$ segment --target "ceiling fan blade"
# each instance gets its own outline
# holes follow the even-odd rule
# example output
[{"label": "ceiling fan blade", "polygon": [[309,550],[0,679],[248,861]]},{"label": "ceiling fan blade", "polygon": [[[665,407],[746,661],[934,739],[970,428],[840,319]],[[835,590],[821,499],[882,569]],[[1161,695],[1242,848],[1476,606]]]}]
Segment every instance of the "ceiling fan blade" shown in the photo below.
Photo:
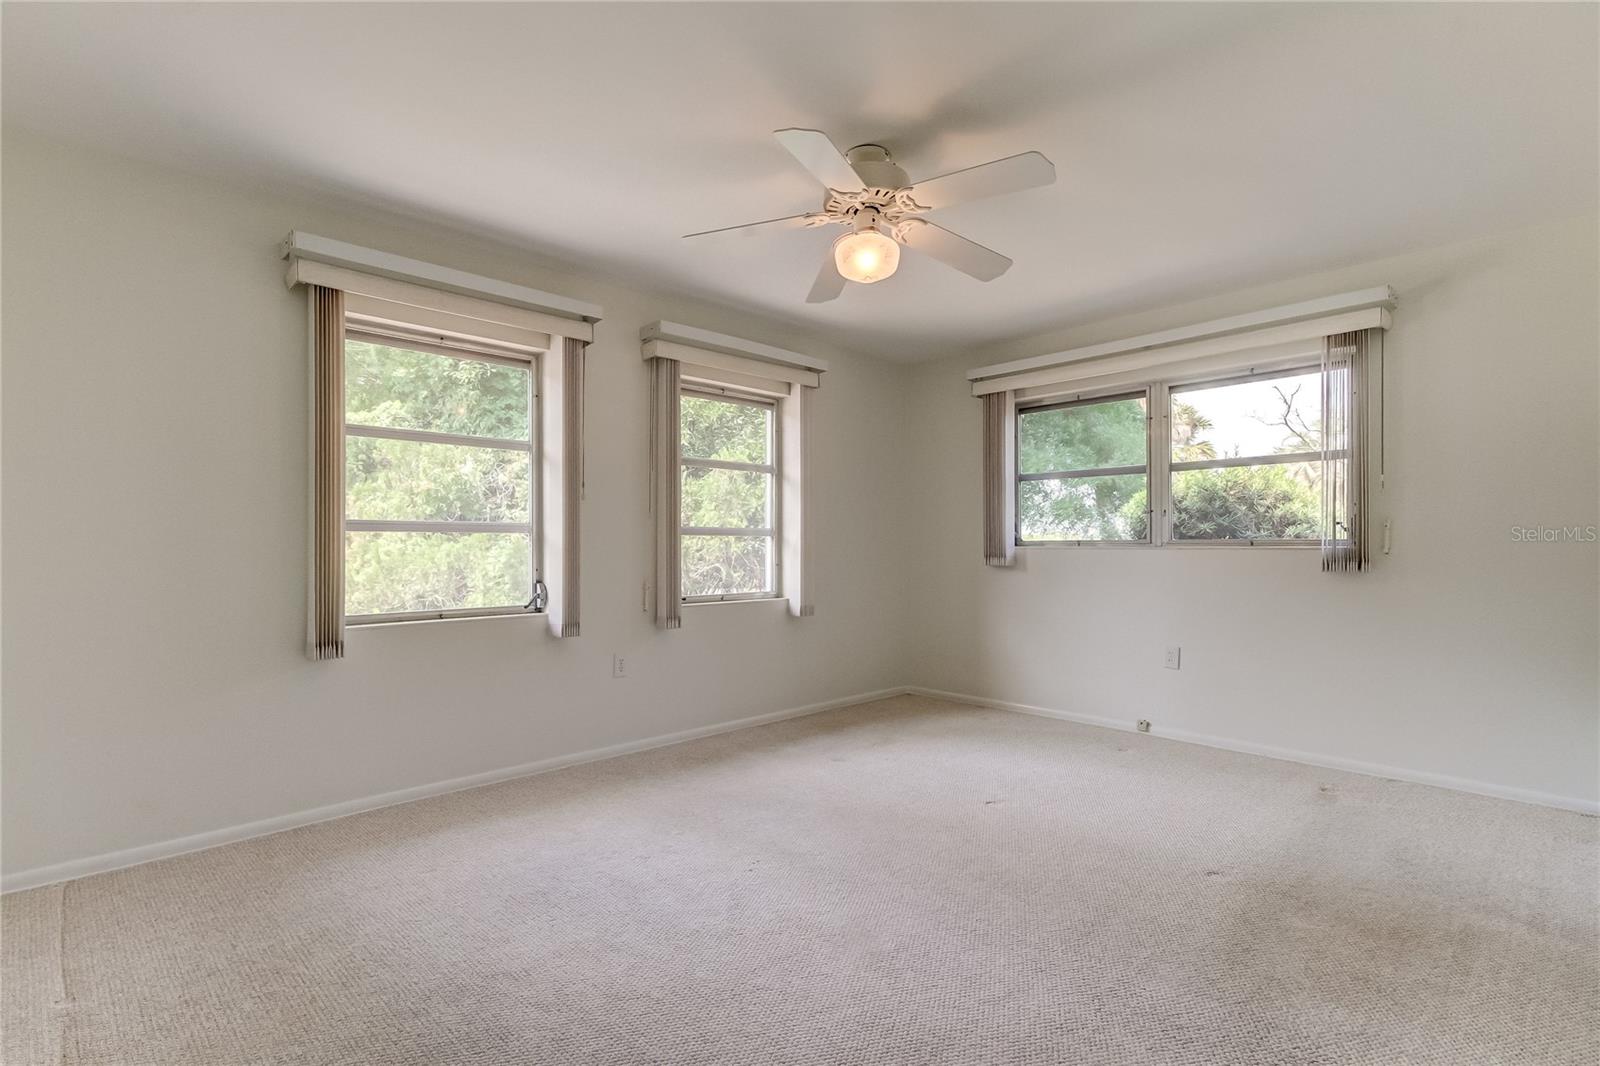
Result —
[{"label": "ceiling fan blade", "polygon": [[981,198],[996,196],[1051,184],[1055,181],[1055,168],[1049,160],[1038,152],[1028,152],[946,174],[914,184],[909,191],[916,203],[930,211]]},{"label": "ceiling fan blade", "polygon": [[821,268],[805,301],[812,304],[828,302],[838,297],[844,289],[846,282],[845,278],[839,273],[830,249],[822,264]]},{"label": "ceiling fan blade", "polygon": [[698,232],[685,235],[683,239],[740,232],[783,230],[805,228],[826,220],[825,216],[815,213],[803,214]]},{"label": "ceiling fan blade", "polygon": [[774,135],[802,166],[828,188],[848,192],[859,192],[865,188],[863,181],[825,134],[817,130],[792,128],[774,131]]},{"label": "ceiling fan blade", "polygon": [[917,219],[901,222],[900,230],[903,243],[909,247],[923,253],[981,281],[990,281],[1005,273],[1012,264],[1012,260],[935,224]]}]

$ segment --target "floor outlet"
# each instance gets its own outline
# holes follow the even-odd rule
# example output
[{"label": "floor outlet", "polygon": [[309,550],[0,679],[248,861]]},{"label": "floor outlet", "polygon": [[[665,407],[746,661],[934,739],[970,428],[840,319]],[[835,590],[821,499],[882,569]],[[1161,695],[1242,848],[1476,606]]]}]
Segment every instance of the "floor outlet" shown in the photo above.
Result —
[{"label": "floor outlet", "polygon": [[1137,730],[1142,733],[1149,733],[1151,729],[1151,721],[1142,719],[1137,721]]}]

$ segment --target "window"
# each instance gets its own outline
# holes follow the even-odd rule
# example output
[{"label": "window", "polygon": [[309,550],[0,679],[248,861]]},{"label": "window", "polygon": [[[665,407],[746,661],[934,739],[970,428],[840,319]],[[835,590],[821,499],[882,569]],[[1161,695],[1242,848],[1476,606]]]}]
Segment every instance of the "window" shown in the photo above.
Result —
[{"label": "window", "polygon": [[776,407],[774,402],[686,389],[681,392],[680,421],[681,496],[680,501],[681,564],[681,596],[684,603],[773,597],[778,594],[776,545],[778,541]]},{"label": "window", "polygon": [[[1120,544],[1319,544],[1323,493],[1322,379],[1319,367],[1303,367],[1177,385],[1153,384],[1138,391],[1020,407],[1016,411],[1016,543]],[[1342,484],[1345,463],[1336,456],[1332,476]],[[1149,410],[1165,411],[1164,426],[1147,418]]]},{"label": "window", "polygon": [[[1170,387],[1170,539],[1177,542],[1315,543],[1319,541],[1323,487],[1321,375],[1318,368],[1303,368],[1250,377]],[[1336,477],[1342,477],[1342,462],[1334,467]]]},{"label": "window", "polygon": [[1141,392],[1020,409],[1017,414],[1017,530],[1019,542],[1149,542],[1149,394]]},{"label": "window", "polygon": [[520,612],[536,608],[536,456],[534,450],[534,364],[532,360],[383,337],[351,329],[345,341],[345,463],[346,467],[345,610],[350,623]]}]

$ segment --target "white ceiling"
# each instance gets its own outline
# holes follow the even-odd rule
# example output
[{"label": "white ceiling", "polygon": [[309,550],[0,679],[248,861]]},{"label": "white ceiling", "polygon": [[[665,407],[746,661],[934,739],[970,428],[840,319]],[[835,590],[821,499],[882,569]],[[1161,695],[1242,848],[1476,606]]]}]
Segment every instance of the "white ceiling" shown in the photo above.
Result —
[{"label": "white ceiling", "polygon": [[[522,244],[543,255],[584,262],[633,282],[683,291],[807,324],[856,348],[907,360],[1596,208],[1598,12],[1594,5],[1009,4],[43,5],[4,5],[4,121],[132,155],[349,196]],[[787,125],[822,128],[840,145],[884,143],[915,179],[1033,149],[1056,162],[1057,185],[943,211],[937,220],[1016,259],[1008,275],[985,285],[909,253],[897,277],[814,308],[803,303],[832,229],[720,242],[680,242],[680,233],[816,209],[820,190],[768,134]]]}]

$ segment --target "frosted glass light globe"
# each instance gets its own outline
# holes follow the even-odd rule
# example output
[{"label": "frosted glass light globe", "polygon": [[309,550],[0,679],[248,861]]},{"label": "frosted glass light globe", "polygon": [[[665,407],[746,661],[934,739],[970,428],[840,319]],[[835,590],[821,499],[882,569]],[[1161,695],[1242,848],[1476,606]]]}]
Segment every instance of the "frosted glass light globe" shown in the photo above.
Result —
[{"label": "frosted glass light globe", "polygon": [[897,271],[900,255],[900,245],[892,238],[874,229],[864,229],[838,238],[833,247],[835,263],[841,276],[850,281],[868,284],[890,277]]}]

